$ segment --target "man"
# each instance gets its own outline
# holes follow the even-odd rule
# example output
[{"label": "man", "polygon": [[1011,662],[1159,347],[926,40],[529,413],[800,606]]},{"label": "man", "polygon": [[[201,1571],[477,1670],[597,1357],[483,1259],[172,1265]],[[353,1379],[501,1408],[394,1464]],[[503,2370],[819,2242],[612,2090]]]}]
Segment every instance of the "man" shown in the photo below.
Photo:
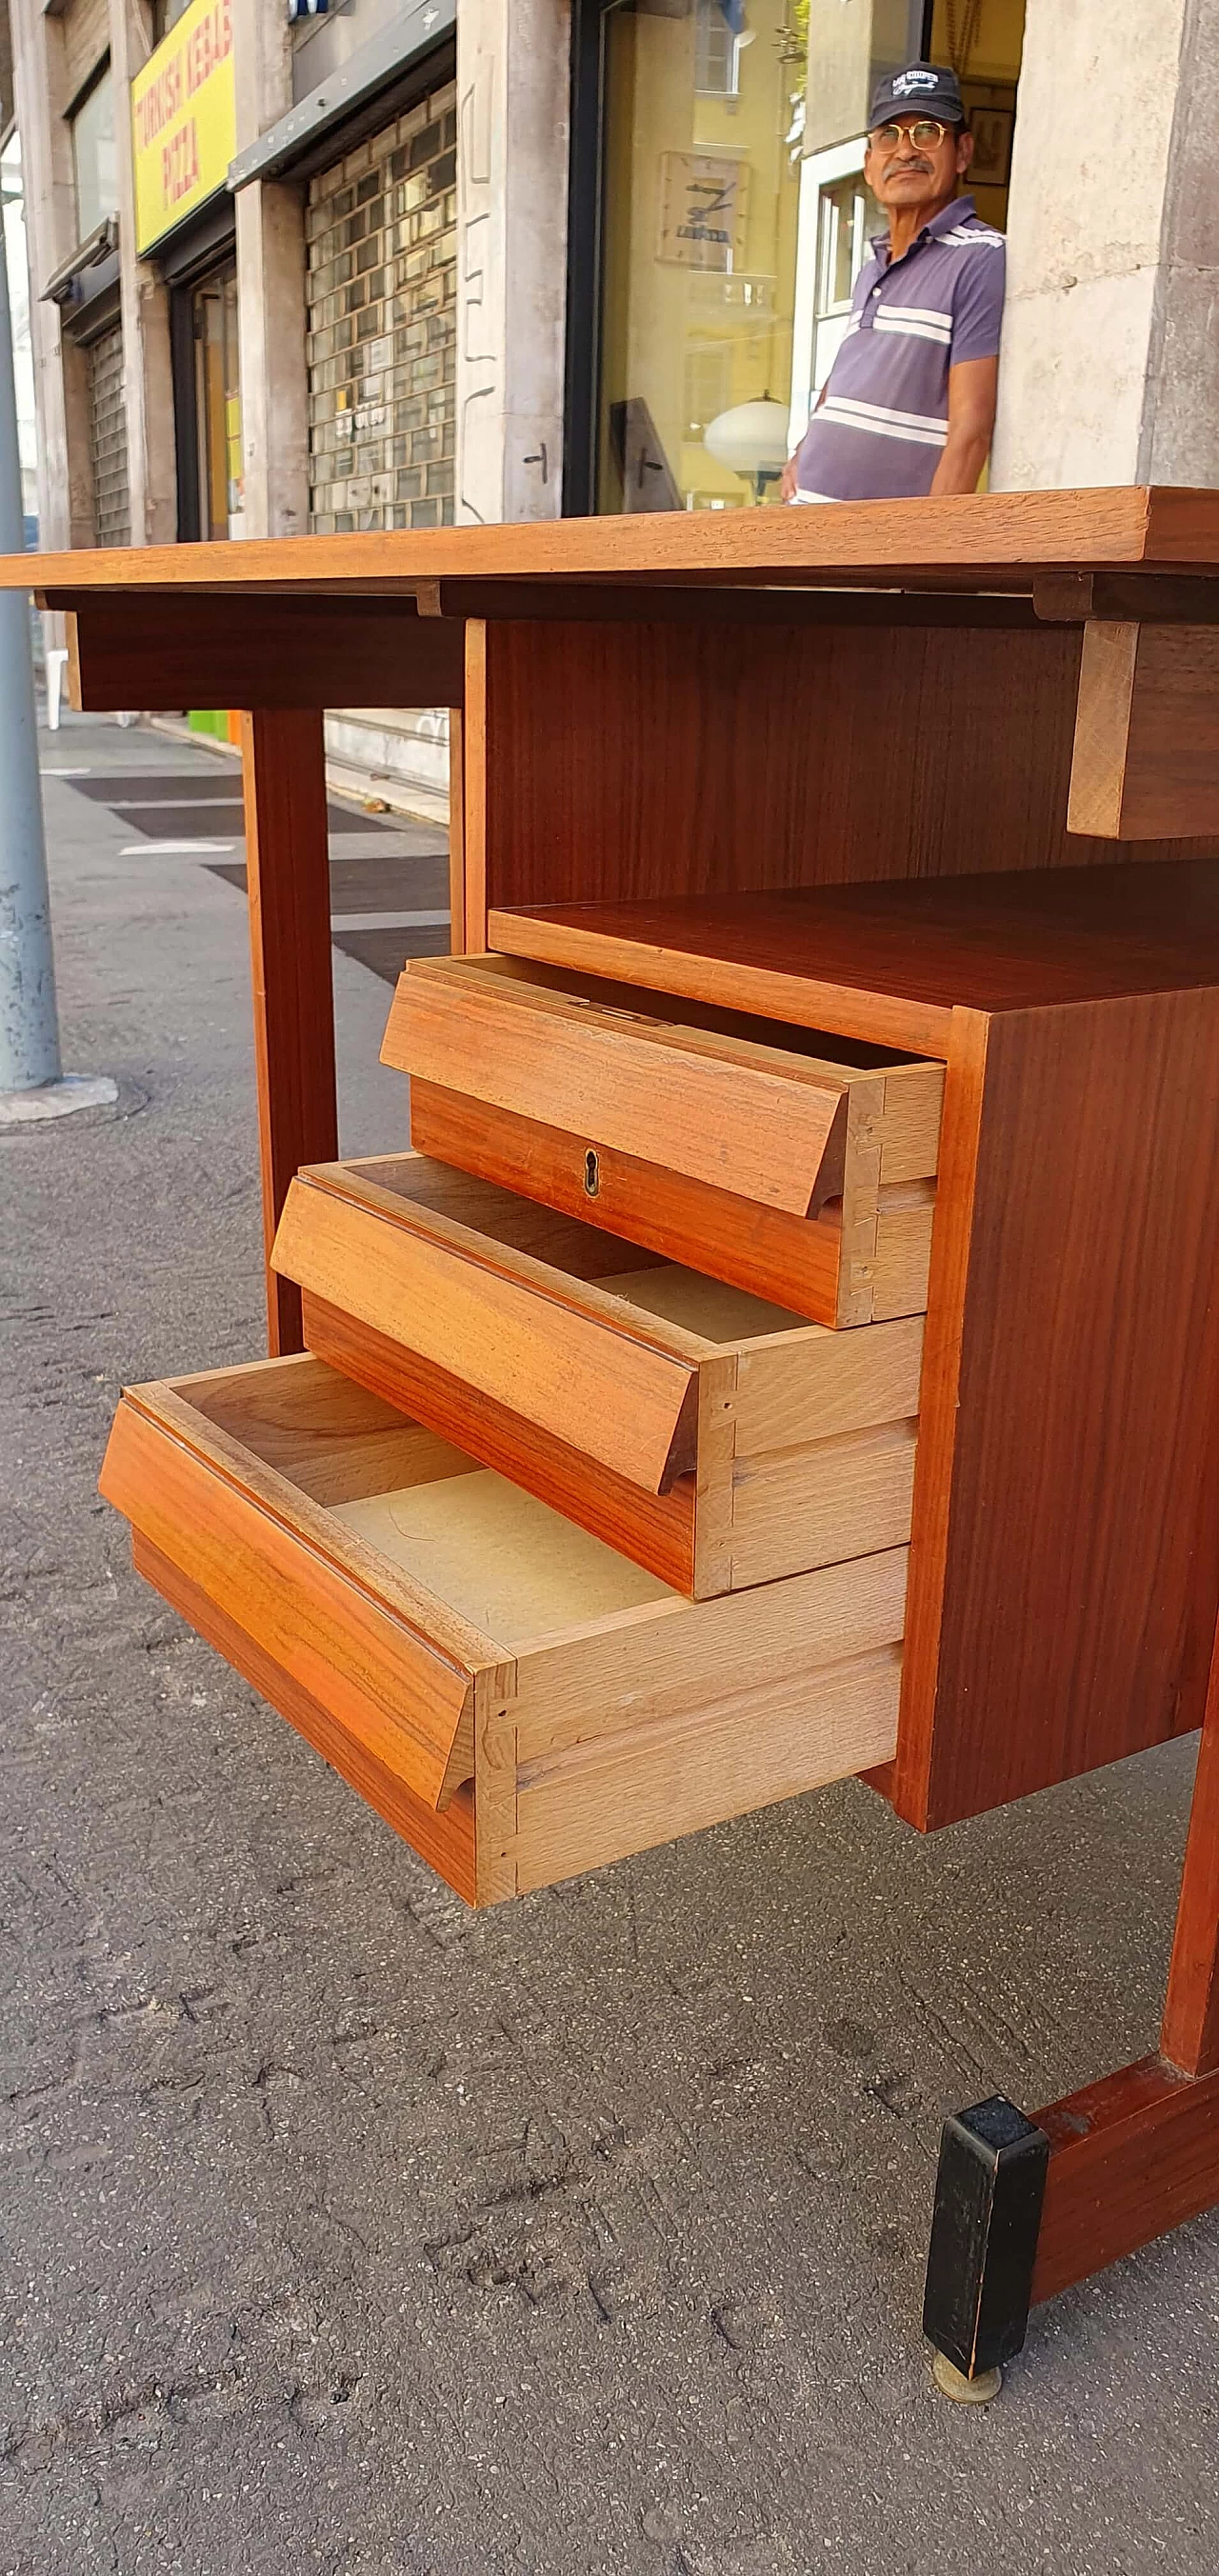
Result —
[{"label": "man", "polygon": [[1004,238],[978,218],[972,198],[955,196],[974,154],[955,73],[920,62],[881,81],[873,96],[864,175],[890,222],[889,235],[876,237],[856,285],[850,323],[800,448],[785,470],[781,488],[785,501],[809,502],[973,492],[985,465],[994,425],[1005,272]]}]

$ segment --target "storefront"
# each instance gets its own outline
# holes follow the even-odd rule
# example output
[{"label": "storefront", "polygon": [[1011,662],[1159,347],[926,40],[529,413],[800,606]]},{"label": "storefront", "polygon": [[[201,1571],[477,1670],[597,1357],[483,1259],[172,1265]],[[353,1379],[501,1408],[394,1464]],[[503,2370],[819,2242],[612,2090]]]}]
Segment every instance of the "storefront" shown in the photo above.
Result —
[{"label": "storefront", "polygon": [[845,12],[839,0],[586,0],[576,8],[566,503],[569,512],[727,508],[775,500],[783,459],[802,432],[842,335],[869,237],[884,224],[863,180],[864,132],[871,83],[882,72],[923,54],[957,68],[975,136],[978,212],[1003,227],[1026,0],[870,0]]},{"label": "storefront", "polygon": [[170,294],[170,325],[179,538],[183,540],[234,537],[243,533],[243,474],[236,251],[232,200],[226,194],[213,208],[180,231],[165,247],[159,264]]},{"label": "storefront", "polygon": [[228,538],[243,532],[243,484],[234,207],[226,182],[237,143],[230,0],[193,0],[178,15],[134,83],[131,94],[138,253],[154,262],[169,292],[179,538]]}]

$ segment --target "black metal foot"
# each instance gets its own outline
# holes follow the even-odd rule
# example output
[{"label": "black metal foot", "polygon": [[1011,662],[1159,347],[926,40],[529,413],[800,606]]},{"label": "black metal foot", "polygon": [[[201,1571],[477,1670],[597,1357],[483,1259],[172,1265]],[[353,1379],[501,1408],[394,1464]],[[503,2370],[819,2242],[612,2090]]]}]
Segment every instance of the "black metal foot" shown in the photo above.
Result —
[{"label": "black metal foot", "polygon": [[928,2261],[923,2326],[930,2343],[970,2382],[1000,2368],[1022,2349],[1025,2338],[1049,2152],[1049,2139],[1005,2098],[998,2095],[946,2120],[942,2133]]}]

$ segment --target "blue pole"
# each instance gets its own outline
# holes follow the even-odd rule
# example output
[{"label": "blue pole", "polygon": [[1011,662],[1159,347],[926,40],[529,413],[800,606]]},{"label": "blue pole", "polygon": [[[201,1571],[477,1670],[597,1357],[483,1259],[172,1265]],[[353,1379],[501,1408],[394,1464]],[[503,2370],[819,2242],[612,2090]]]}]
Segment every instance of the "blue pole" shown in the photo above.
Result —
[{"label": "blue pole", "polygon": [[[0,1093],[26,1090],[60,1081],[61,1069],[33,680],[29,602],[25,591],[0,591]],[[0,553],[21,553],[25,542],[8,272],[0,198]]]}]

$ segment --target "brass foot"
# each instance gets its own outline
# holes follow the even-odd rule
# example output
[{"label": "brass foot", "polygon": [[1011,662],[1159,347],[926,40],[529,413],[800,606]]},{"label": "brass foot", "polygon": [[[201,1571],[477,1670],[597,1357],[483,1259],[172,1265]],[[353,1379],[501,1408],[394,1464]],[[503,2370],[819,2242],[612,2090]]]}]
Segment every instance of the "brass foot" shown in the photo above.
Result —
[{"label": "brass foot", "polygon": [[997,2367],[967,2379],[943,2353],[935,2350],[932,2361],[932,2377],[941,2394],[955,2403],[974,2406],[988,2405],[998,2394],[1002,2385],[1002,2370]]}]

